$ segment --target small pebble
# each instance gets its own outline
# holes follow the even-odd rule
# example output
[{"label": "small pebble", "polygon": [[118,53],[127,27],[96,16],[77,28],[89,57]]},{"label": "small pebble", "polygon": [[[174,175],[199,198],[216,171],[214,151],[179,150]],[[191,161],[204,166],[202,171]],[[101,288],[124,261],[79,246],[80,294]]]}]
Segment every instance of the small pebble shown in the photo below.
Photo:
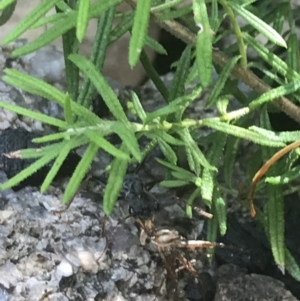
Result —
[{"label": "small pebble", "polygon": [[72,275],[73,274],[73,270],[72,266],[68,261],[64,260],[57,266],[57,273],[63,277],[68,277]]},{"label": "small pebble", "polygon": [[96,261],[92,253],[88,251],[78,251],[77,255],[81,262],[81,267],[86,271],[94,273],[98,271],[98,266]]}]

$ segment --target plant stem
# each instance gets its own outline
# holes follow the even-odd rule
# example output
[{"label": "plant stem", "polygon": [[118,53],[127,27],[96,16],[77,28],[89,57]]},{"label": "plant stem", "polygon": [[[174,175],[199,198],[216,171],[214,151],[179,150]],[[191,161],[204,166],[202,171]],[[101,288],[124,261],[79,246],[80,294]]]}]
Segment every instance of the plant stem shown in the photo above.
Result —
[{"label": "plant stem", "polygon": [[[262,94],[272,89],[263,81],[259,78],[249,69],[245,70],[237,64],[232,68],[231,73],[233,75],[240,80],[241,80],[251,87],[254,90]],[[167,21],[161,22],[157,21],[157,24],[185,42],[195,44],[196,39],[195,35],[188,30],[183,26],[175,21]],[[300,108],[293,103],[286,97],[281,97],[273,101],[274,105],[293,119],[300,124]],[[213,48],[213,62],[220,66],[224,67],[229,60],[219,49]]]},{"label": "plant stem", "polygon": [[[204,125],[204,121],[209,120],[217,121],[222,122],[227,122],[241,117],[250,112],[250,109],[247,107],[231,112],[219,117],[215,117],[204,119],[197,120],[191,119],[185,119],[181,121],[176,123],[172,123],[165,121],[161,123],[155,123],[146,125],[138,123],[130,122],[131,130],[136,133],[141,132],[149,132],[158,129],[168,131],[173,128],[188,128],[192,127],[195,128],[200,127]],[[66,135],[79,135],[83,133],[88,130],[96,131],[100,131],[103,136],[106,136],[114,133],[114,127],[115,121],[109,121],[107,120],[102,123],[95,126],[90,126],[78,128],[71,128],[66,131]]]},{"label": "plant stem", "polygon": [[234,31],[236,35],[238,45],[240,54],[241,54],[241,65],[243,69],[246,69],[247,67],[247,58],[246,47],[243,39],[241,30],[238,23],[236,19],[235,13],[232,10],[228,4],[226,0],[219,0],[219,1],[222,5],[227,13],[230,20],[232,24]]},{"label": "plant stem", "polygon": [[[188,29],[177,22],[172,20],[160,21],[158,16],[152,13],[152,18],[156,23],[157,25],[166,30],[172,34],[179,39],[188,44],[195,44],[196,38],[195,34],[188,30]],[[254,90],[262,94],[272,89],[264,82],[260,79],[250,70],[246,70],[238,65],[234,65],[236,66],[231,69],[231,74],[248,85]],[[285,97],[281,97],[273,101],[274,105],[293,119],[300,124],[300,108],[298,107],[287,98]],[[229,61],[226,55],[219,50],[215,48],[213,50],[213,59],[214,63],[222,67]],[[135,7],[137,0],[125,0],[133,7]]]},{"label": "plant stem", "polygon": [[[99,19],[98,22],[96,34],[94,40],[91,56],[91,60],[99,71],[102,71],[106,52],[108,46],[108,42],[109,36],[112,26],[115,13],[115,7],[111,7],[111,8],[104,12]],[[96,89],[87,77],[86,77],[82,86],[80,93],[78,97],[78,103],[86,107],[90,106],[96,93]]]},{"label": "plant stem", "polygon": [[140,60],[149,77],[153,82],[156,87],[163,97],[165,99],[166,103],[168,102],[169,94],[169,92],[163,81],[162,81],[160,77],[153,66],[146,53],[143,49],[140,56]]},{"label": "plant stem", "polygon": [[[62,35],[63,51],[64,55],[66,79],[67,81],[67,90],[71,98],[76,101],[78,95],[79,77],[79,70],[77,66],[72,62],[68,59],[69,55],[78,53],[79,47],[79,43],[76,37],[76,30],[77,29],[73,28],[68,31]],[[76,1],[71,0],[69,4],[72,9],[76,9]],[[56,11],[61,13],[61,11],[56,5]]]}]

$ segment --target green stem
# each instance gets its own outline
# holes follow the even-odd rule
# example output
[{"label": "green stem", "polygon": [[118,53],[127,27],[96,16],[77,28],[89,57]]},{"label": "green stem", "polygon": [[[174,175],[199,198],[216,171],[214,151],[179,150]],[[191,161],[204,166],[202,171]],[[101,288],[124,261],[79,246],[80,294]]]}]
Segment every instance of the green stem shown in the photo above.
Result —
[{"label": "green stem", "polygon": [[[91,60],[99,71],[102,71],[106,52],[108,45],[109,36],[112,26],[114,18],[115,12],[115,7],[111,7],[111,8],[104,12],[99,19],[98,22],[96,34],[94,40],[91,56]],[[85,77],[84,82],[82,88],[78,97],[78,103],[86,107],[90,106],[94,97],[96,93],[96,89],[91,82],[89,78]]]},{"label": "green stem", "polygon": [[[74,100],[76,100],[78,95],[79,77],[79,70],[77,66],[72,62],[68,59],[69,55],[78,53],[79,49],[79,43],[76,37],[76,30],[77,29],[73,28],[68,31],[62,35],[63,51],[64,55],[66,79],[67,83],[67,90],[70,96]],[[69,4],[72,9],[76,9],[76,1],[72,0]],[[62,11],[56,5],[56,10],[58,13]]]},{"label": "green stem", "polygon": [[173,7],[182,2],[182,0],[172,0],[174,1],[170,1],[163,4],[161,4],[151,8],[151,12],[154,13],[160,12],[164,10],[169,9]]},{"label": "green stem", "polygon": [[17,2],[18,1],[16,1],[12,3],[3,10],[1,15],[0,18],[0,26],[4,25],[11,17],[14,12]]},{"label": "green stem", "polygon": [[146,50],[142,50],[140,58],[140,60],[149,77],[153,82],[154,84],[165,100],[167,102],[168,102],[169,94],[169,92],[167,88],[156,71],[149,59],[145,51]]},{"label": "green stem", "polygon": [[241,30],[238,23],[236,19],[235,13],[232,10],[228,4],[227,0],[219,0],[220,4],[221,3],[225,10],[231,22],[235,33],[237,38],[238,48],[239,46],[239,51],[241,55],[241,64],[242,68],[247,69],[247,58],[246,47],[243,39]]},{"label": "green stem", "polygon": [[[229,113],[223,116],[204,119],[197,120],[189,119],[182,120],[181,122],[176,123],[172,123],[165,121],[159,124],[155,123],[147,125],[142,124],[134,122],[130,123],[131,129],[134,133],[143,132],[148,132],[159,129],[162,130],[167,131],[173,128],[181,128],[200,127],[204,125],[206,120],[212,120],[216,121],[227,122],[241,117],[250,112],[250,109],[246,107]],[[114,127],[115,121],[106,121],[102,123],[95,126],[91,126],[78,128],[71,128],[66,131],[66,135],[79,135],[83,133],[88,130],[96,131],[100,131],[103,136],[106,136],[114,133]]]}]

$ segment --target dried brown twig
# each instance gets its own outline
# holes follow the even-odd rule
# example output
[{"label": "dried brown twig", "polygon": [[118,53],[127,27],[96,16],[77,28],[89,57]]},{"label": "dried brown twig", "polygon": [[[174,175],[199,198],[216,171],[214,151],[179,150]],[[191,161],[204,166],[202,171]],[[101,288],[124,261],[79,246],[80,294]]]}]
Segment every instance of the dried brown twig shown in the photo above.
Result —
[{"label": "dried brown twig", "polygon": [[292,150],[300,146],[300,140],[298,140],[281,149],[273,155],[270,159],[265,162],[261,168],[257,171],[252,180],[251,185],[249,191],[248,198],[250,202],[250,213],[253,218],[256,214],[253,201],[254,192],[257,184],[261,179],[267,172],[271,166],[286,154]]},{"label": "dried brown twig", "polygon": [[[167,273],[168,277],[172,280],[175,287],[177,282],[177,272],[182,269],[186,269],[188,271],[197,279],[199,274],[194,267],[192,261],[187,259],[184,253],[187,250],[193,250],[202,248],[206,248],[223,247],[225,244],[207,241],[199,240],[189,240],[179,234],[177,230],[171,229],[163,229],[157,230],[155,226],[154,219],[154,215],[150,219],[144,220],[139,219],[138,222],[140,224],[141,228],[140,240],[142,245],[145,245],[148,239],[152,244],[156,246],[159,253],[164,263]],[[181,267],[177,267],[177,260],[181,265]]]}]

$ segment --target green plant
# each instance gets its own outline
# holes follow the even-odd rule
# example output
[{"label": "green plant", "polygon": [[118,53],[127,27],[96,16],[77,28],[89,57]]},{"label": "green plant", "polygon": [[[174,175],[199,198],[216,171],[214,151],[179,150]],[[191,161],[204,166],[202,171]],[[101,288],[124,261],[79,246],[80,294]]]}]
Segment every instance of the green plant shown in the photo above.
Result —
[{"label": "green plant", "polygon": [[[64,203],[68,203],[76,192],[99,148],[102,148],[115,157],[110,166],[110,174],[104,196],[104,210],[108,215],[112,211],[124,178],[129,163],[141,161],[150,148],[158,144],[166,158],[159,162],[168,168],[172,177],[163,181],[162,186],[175,187],[193,183],[195,188],[189,199],[190,204],[199,195],[208,206],[215,217],[209,222],[208,240],[215,241],[218,229],[224,235],[226,231],[226,204],[222,195],[224,191],[232,191],[231,182],[234,165],[241,139],[248,140],[258,145],[261,155],[253,158],[259,166],[287,143],[299,140],[300,132],[273,132],[270,125],[268,109],[276,107],[300,123],[300,109],[295,103],[300,99],[298,91],[300,87],[299,50],[295,27],[295,14],[288,1],[281,1],[274,6],[270,0],[260,2],[258,7],[253,4],[257,1],[223,0],[195,0],[186,4],[181,0],[164,1],[160,0],[136,0],[76,1],[44,0],[4,38],[4,44],[14,41],[26,30],[49,23],[51,27],[35,40],[13,51],[14,57],[35,51],[62,35],[66,68],[67,89],[65,93],[40,80],[13,70],[5,70],[4,80],[14,86],[55,101],[64,108],[65,121],[2,102],[0,106],[60,128],[57,133],[35,139],[36,143],[53,141],[39,152],[25,149],[21,153],[23,158],[38,158],[32,165],[2,185],[1,190],[15,185],[53,159],[54,163],[40,190],[46,191],[62,163],[71,150],[85,144],[88,146],[64,193]],[[165,106],[151,113],[145,112],[136,93],[131,94],[132,106],[140,122],[129,121],[117,97],[101,73],[108,45],[116,41],[127,31],[131,32],[129,51],[129,62],[132,67],[140,61],[166,102]],[[284,244],[284,206],[283,197],[287,190],[286,182],[273,181],[275,176],[294,180],[299,168],[291,169],[292,164],[299,156],[295,150],[286,160],[275,164],[259,187],[266,190],[269,198],[262,212],[257,208],[258,215],[269,237],[275,261],[282,269],[286,268],[296,279],[300,280],[300,269]],[[159,53],[166,53],[165,49],[147,33],[150,17],[157,24],[185,42],[187,46],[176,65],[176,72],[171,89],[167,89],[156,72],[143,49],[146,44]],[[219,113],[216,117],[196,120],[184,118],[185,109],[212,83],[213,66],[219,74],[205,106],[216,107]],[[77,53],[85,34],[90,18],[98,18],[98,26],[91,56],[87,58]],[[103,120],[88,110],[95,93],[100,93],[115,120]],[[198,147],[202,137],[195,137],[195,130],[206,126],[214,130],[210,137],[211,148],[205,153]],[[13,12],[15,1],[1,0],[0,5],[1,15],[0,24],[5,23]],[[234,34],[237,40],[223,52],[213,47],[219,41],[225,38],[230,34]],[[188,164],[187,169],[177,166],[179,146],[184,148]],[[253,91],[249,96],[245,96],[238,86],[238,81],[231,79],[230,74],[250,86]],[[115,132],[122,140],[121,148],[117,148],[105,138]],[[223,172],[225,177],[225,188],[216,177],[220,168],[220,158],[224,152]],[[287,48],[287,63],[274,53],[275,47]],[[232,95],[240,102],[241,109],[227,111]],[[137,140],[143,135],[149,139],[149,146],[141,151]],[[116,5],[125,1],[133,7],[131,11],[119,12]],[[248,61],[246,47],[252,48],[259,59]],[[260,80],[250,69],[259,69],[264,76]],[[264,45],[256,39],[260,33],[268,40]],[[241,26],[237,21],[237,16],[243,16],[246,25]],[[187,94],[186,86],[194,81],[194,89]],[[51,16],[44,16],[53,6],[57,12]],[[79,71],[85,76],[79,91]],[[229,20],[230,28],[224,30],[225,17]],[[255,172],[250,167],[247,175],[250,180]],[[285,20],[290,27],[284,32],[283,27]],[[119,22],[113,27],[114,19]],[[275,83],[276,88],[269,87]]]}]

